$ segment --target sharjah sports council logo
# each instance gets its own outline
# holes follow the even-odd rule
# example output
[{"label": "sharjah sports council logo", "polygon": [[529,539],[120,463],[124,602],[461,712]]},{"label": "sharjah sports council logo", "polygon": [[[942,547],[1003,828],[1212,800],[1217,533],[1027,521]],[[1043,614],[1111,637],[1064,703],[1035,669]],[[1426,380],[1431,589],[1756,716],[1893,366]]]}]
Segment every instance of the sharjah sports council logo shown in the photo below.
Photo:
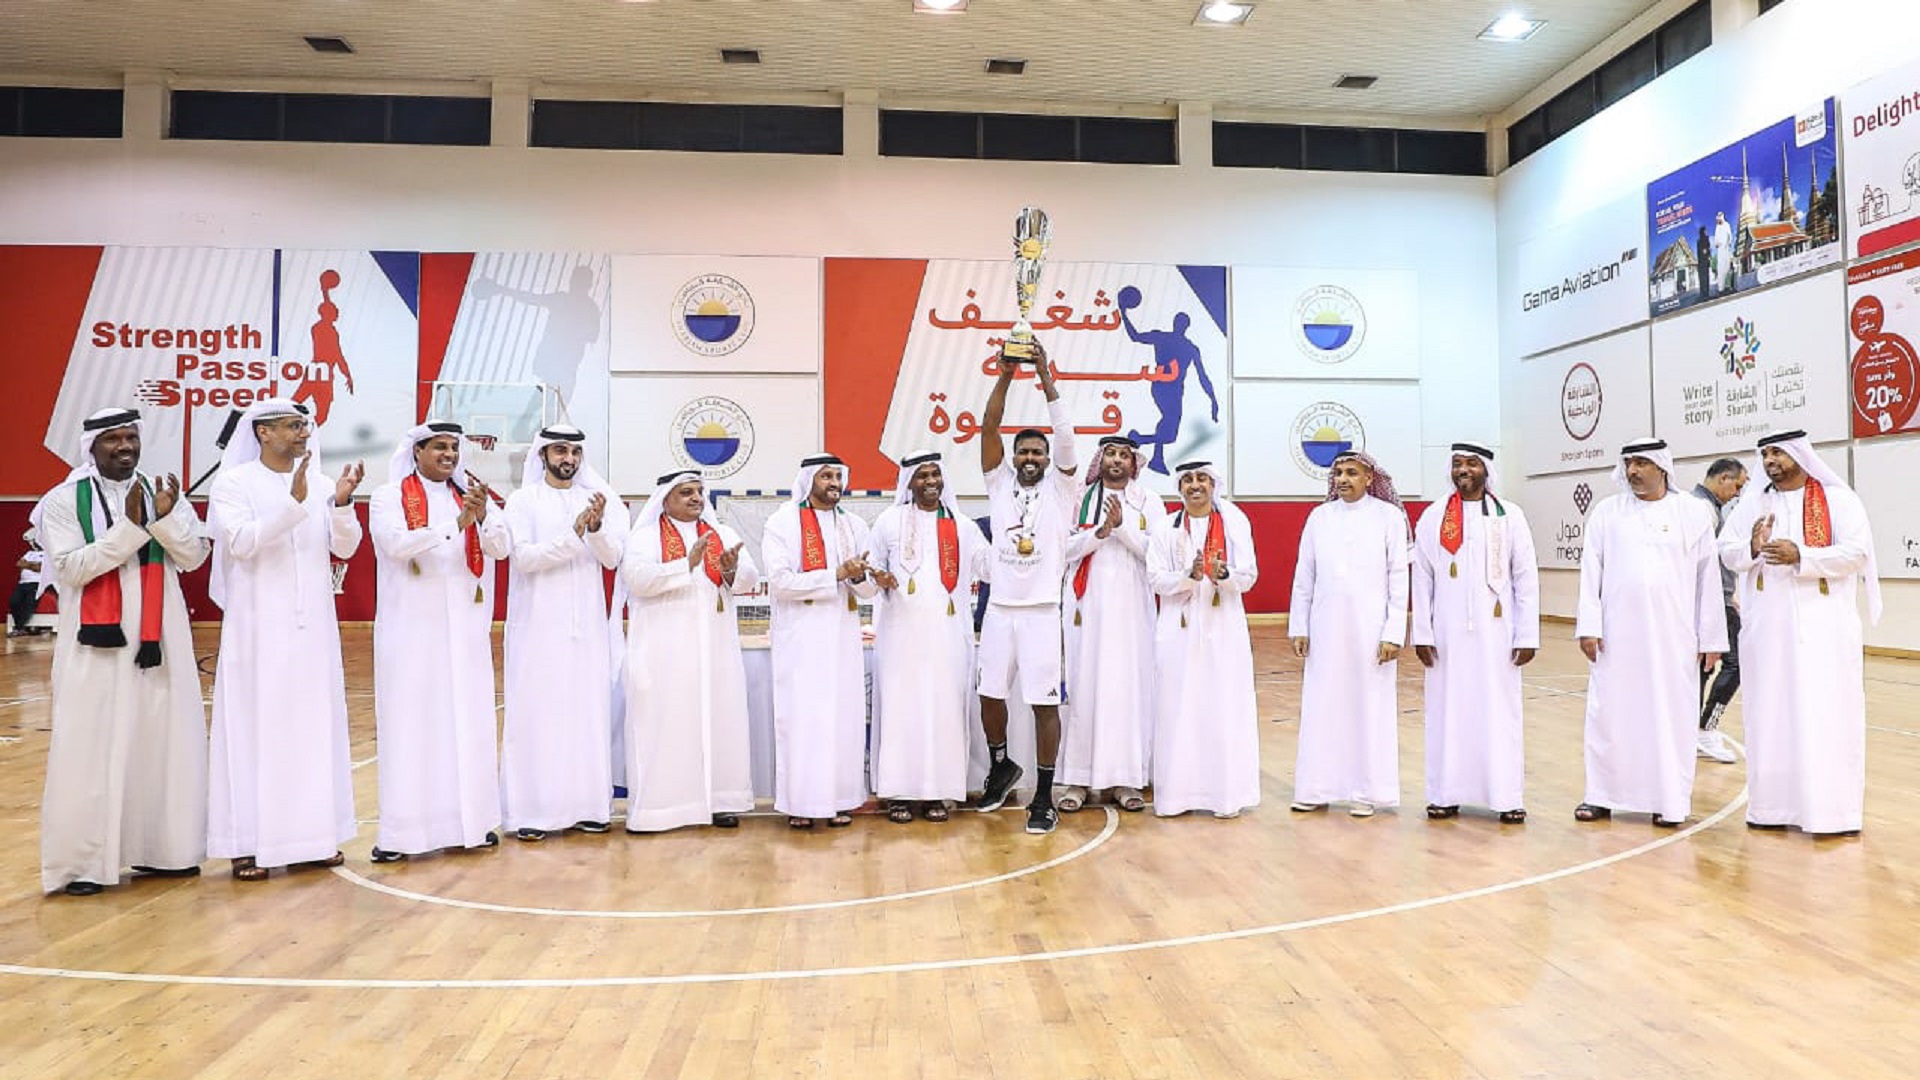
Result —
[{"label": "sharjah sports council logo", "polygon": [[1603,401],[1602,387],[1596,370],[1588,363],[1578,362],[1570,367],[1564,379],[1561,394],[1561,406],[1563,425],[1569,436],[1578,441],[1584,441],[1594,434],[1600,419]]},{"label": "sharjah sports council logo", "polygon": [[1353,411],[1338,403],[1323,401],[1310,405],[1297,414],[1291,425],[1290,445],[1295,463],[1309,478],[1324,479],[1328,469],[1340,453],[1366,446],[1364,428],[1359,418]]},{"label": "sharjah sports council logo", "polygon": [[669,452],[678,466],[699,471],[705,480],[720,479],[737,473],[750,458],[754,444],[753,427],[748,413],[734,401],[716,396],[704,396],[689,401],[676,415],[668,427]]},{"label": "sharjah sports council logo", "polygon": [[1336,364],[1345,361],[1361,348],[1367,327],[1364,309],[1354,294],[1338,286],[1322,285],[1308,290],[1296,301],[1294,327],[1296,344],[1305,355],[1319,363]]},{"label": "sharjah sports council logo", "polygon": [[1746,373],[1757,365],[1757,354],[1761,347],[1755,322],[1737,316],[1732,325],[1723,330],[1723,343],[1720,348],[1720,354],[1725,363],[1725,372],[1743,380]]},{"label": "sharjah sports council logo", "polygon": [[719,357],[739,349],[749,339],[754,327],[754,306],[750,293],[737,280],[721,274],[705,274],[688,281],[676,294],[669,313],[671,326],[680,343],[691,352],[708,357]]}]

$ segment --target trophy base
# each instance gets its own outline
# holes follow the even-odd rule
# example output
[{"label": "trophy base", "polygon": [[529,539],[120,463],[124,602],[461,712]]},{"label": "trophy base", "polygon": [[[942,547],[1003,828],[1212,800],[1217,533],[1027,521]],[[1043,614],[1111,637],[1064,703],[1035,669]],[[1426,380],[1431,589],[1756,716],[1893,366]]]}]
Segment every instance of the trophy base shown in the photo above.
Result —
[{"label": "trophy base", "polygon": [[1019,364],[1024,363],[1034,363],[1037,359],[1035,342],[1031,340],[1010,340],[1003,346],[1001,354],[1003,363]]}]

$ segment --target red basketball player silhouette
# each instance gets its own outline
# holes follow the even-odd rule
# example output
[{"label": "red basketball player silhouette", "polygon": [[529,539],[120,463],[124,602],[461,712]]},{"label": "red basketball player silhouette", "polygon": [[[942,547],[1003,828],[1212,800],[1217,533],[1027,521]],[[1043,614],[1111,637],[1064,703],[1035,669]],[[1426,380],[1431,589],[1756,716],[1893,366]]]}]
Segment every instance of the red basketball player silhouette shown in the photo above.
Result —
[{"label": "red basketball player silhouette", "polygon": [[319,277],[322,299],[316,310],[319,317],[310,329],[313,351],[313,362],[326,368],[325,377],[315,378],[310,367],[308,376],[294,392],[291,398],[296,402],[312,402],[315,426],[325,425],[333,399],[333,379],[337,376],[342,379],[348,394],[354,393],[352,375],[342,351],[337,324],[339,309],[331,300],[330,292],[341,284],[340,274],[332,269],[326,269]]}]

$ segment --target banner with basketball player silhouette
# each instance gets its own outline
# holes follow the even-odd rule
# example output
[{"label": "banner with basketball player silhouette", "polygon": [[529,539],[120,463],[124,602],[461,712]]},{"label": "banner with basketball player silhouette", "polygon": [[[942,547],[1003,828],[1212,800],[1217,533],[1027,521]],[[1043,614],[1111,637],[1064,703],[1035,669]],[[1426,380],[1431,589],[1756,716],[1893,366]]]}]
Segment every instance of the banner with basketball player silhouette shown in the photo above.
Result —
[{"label": "banner with basketball player silhouette", "polygon": [[34,293],[11,299],[33,305],[13,325],[33,324],[32,340],[15,361],[23,392],[15,407],[35,421],[0,466],[0,492],[29,496],[49,488],[77,457],[81,419],[101,407],[132,404],[142,410],[146,435],[145,471],[178,473],[190,484],[218,462],[217,439],[231,411],[267,397],[290,397],[308,404],[322,423],[319,451],[326,462],[366,458],[375,483],[388,447],[411,422],[416,363],[419,256],[413,252],[137,247],[74,248],[20,247],[0,251],[0,260],[40,278]]},{"label": "banner with basketball player silhouette", "polygon": [[[978,444],[982,411],[998,374],[997,353],[1018,315],[1009,261],[827,259],[825,270],[824,430],[826,446],[849,461],[856,475],[893,477],[897,459],[935,449],[959,466],[948,469],[949,480],[961,494],[979,495]],[[1141,477],[1155,492],[1173,494],[1172,466],[1199,457],[1227,466],[1230,370],[1226,267],[1048,261],[1031,318],[1037,338],[1055,366],[1058,386],[1071,412],[1082,461],[1090,460],[1101,435],[1129,435],[1140,441],[1150,464]],[[1008,403],[1004,433],[1049,423],[1031,366],[1020,368]]]}]

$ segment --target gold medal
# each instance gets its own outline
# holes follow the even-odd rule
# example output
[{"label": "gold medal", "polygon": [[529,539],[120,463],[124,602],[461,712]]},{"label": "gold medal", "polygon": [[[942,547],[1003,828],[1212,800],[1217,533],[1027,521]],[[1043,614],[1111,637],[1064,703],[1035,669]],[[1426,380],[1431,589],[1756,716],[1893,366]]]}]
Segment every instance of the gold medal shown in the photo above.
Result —
[{"label": "gold medal", "polygon": [[1015,546],[1018,553],[1022,556],[1028,556],[1032,555],[1035,549],[1034,543],[1030,538],[1022,536],[1018,539]]}]

